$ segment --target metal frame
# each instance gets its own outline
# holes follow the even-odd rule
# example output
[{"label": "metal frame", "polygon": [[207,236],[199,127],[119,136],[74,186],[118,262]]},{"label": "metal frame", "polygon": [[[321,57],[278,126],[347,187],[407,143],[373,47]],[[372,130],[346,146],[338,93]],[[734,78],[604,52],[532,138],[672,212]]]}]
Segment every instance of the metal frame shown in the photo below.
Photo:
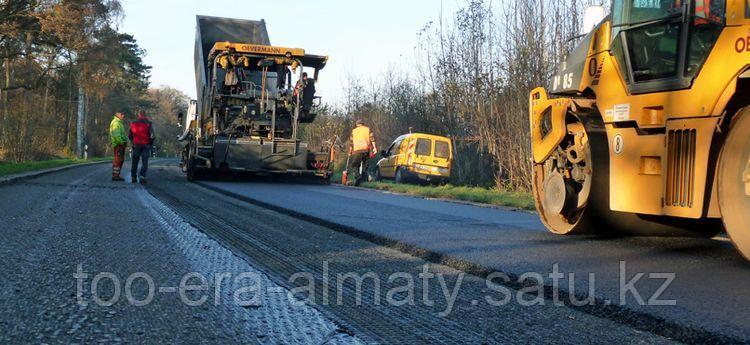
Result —
[{"label": "metal frame", "polygon": [[[700,72],[700,70],[696,72],[694,76],[686,76],[685,69],[687,62],[690,47],[691,19],[694,15],[694,8],[692,0],[686,0],[683,4],[683,15],[679,18],[674,19],[680,21],[680,35],[677,50],[678,57],[676,71],[675,75],[670,77],[657,79],[643,82],[636,82],[633,73],[632,63],[630,57],[628,43],[625,35],[631,30],[641,28],[649,25],[635,25],[625,28],[620,28],[615,39],[620,40],[625,65],[627,73],[627,89],[630,94],[640,94],[681,90],[690,88],[695,78]],[[623,17],[629,16],[630,7],[623,13]],[[667,22],[664,24],[673,24],[673,22]],[[703,63],[699,68],[702,69]]]}]

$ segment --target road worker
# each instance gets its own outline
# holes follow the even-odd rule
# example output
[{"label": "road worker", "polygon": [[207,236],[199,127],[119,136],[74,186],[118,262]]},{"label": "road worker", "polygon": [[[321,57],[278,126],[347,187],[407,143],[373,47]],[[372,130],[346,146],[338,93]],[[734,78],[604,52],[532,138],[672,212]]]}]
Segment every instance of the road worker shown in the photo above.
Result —
[{"label": "road worker", "polygon": [[281,58],[276,61],[277,79],[277,88],[282,91],[284,91],[291,87],[291,82],[292,72],[288,66],[294,64],[292,68],[296,70],[297,62],[292,59],[291,53],[287,52],[284,58]]},{"label": "road worker", "polygon": [[[129,137],[132,143],[131,183],[139,182],[144,183],[148,182],[146,177],[148,166],[148,160],[151,153],[151,148],[154,143],[155,137],[155,132],[154,127],[150,119],[145,116],[145,111],[141,110],[138,115],[137,120],[133,121],[130,125]],[[139,161],[142,163],[138,171]]]},{"label": "road worker", "polygon": [[124,113],[118,112],[114,116],[110,124],[109,131],[111,142],[113,149],[114,157],[112,165],[112,181],[125,181],[120,175],[122,166],[124,162],[126,145],[128,140],[124,125]]},{"label": "road worker", "polygon": [[307,72],[303,72],[301,77],[297,82],[295,86],[293,96],[296,98],[300,92],[302,92],[304,88],[305,88],[307,84],[308,76]]},{"label": "road worker", "polygon": [[[350,176],[354,176],[354,185],[357,186],[363,181],[367,171],[368,163],[369,159],[375,157],[377,149],[374,137],[369,127],[365,126],[363,121],[361,119],[356,121],[356,126],[353,130],[350,138],[349,151],[350,173],[347,174]],[[350,174],[353,170],[354,175]]]}]

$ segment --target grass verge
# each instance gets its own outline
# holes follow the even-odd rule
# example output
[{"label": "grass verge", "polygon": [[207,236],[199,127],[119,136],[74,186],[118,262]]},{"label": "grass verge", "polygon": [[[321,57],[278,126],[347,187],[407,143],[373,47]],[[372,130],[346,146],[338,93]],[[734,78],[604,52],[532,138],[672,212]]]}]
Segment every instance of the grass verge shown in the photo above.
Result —
[{"label": "grass verge", "polygon": [[77,159],[57,159],[16,163],[4,162],[0,162],[0,176],[4,176],[31,171],[40,170],[64,166],[68,165],[107,160],[111,160],[111,158],[105,157],[103,158],[90,158],[89,160]]},{"label": "grass verge", "polygon": [[528,210],[535,210],[533,199],[530,193],[520,192],[512,192],[495,189],[490,189],[478,187],[452,186],[453,185],[435,186],[428,186],[404,184],[397,184],[390,182],[370,182],[362,184],[362,187],[417,196],[458,200],[487,204],[513,207]]}]

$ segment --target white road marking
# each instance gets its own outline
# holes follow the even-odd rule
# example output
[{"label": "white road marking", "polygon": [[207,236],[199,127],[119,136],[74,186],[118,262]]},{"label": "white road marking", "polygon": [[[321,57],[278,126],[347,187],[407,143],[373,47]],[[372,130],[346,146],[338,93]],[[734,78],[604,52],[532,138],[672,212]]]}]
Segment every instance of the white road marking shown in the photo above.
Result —
[{"label": "white road marking", "polygon": [[[152,196],[144,189],[137,189],[135,192],[143,205],[177,246],[190,264],[193,271],[203,274],[212,284],[214,275],[228,273],[236,274],[245,273],[257,274],[261,278],[260,287],[262,302],[247,309],[237,305],[232,300],[232,288],[238,288],[236,280],[234,286],[227,282],[220,296],[221,304],[232,317],[239,322],[247,325],[248,337],[255,337],[251,326],[264,325],[264,343],[293,344],[329,342],[333,343],[364,344],[358,337],[337,332],[338,326],[311,306],[299,303],[291,303],[289,290],[271,281],[269,277],[185,221],[167,206]],[[207,303],[214,304],[214,285],[207,290],[212,293]]]}]

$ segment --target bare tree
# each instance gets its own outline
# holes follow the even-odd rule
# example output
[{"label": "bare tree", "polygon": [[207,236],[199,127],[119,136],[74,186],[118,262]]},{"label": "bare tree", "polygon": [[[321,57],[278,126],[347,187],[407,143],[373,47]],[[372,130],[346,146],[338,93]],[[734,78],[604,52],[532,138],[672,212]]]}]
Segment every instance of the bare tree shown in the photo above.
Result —
[{"label": "bare tree", "polygon": [[530,139],[528,125],[528,94],[533,87],[546,85],[558,63],[571,47],[570,38],[578,34],[582,0],[548,0],[504,1],[472,0],[447,19],[443,18],[427,24],[418,34],[420,42],[418,49],[419,57],[412,75],[386,69],[377,80],[365,82],[351,76],[345,87],[345,102],[330,120],[338,121],[335,131],[350,126],[353,118],[362,118],[373,128],[378,140],[385,145],[408,129],[446,135],[455,140],[454,183],[490,186],[519,190],[530,189]]}]

